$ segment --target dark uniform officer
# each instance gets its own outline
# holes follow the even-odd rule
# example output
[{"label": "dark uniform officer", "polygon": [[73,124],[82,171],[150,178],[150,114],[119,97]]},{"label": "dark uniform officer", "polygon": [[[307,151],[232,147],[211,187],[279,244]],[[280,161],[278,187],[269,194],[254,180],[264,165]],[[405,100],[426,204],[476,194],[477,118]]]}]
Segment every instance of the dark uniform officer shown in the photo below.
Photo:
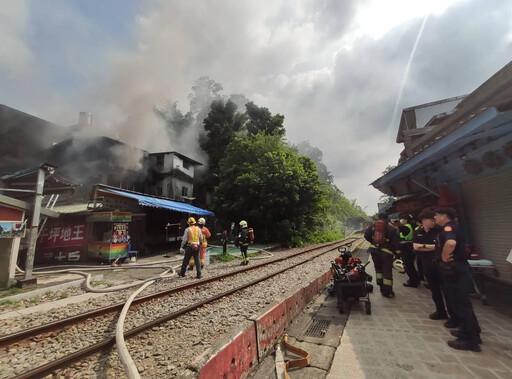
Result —
[{"label": "dark uniform officer", "polygon": [[[429,315],[429,319],[438,320],[448,319],[443,296],[442,281],[441,273],[439,267],[439,263],[441,259],[440,252],[436,252],[436,238],[440,230],[435,223],[433,211],[423,211],[418,218],[422,225],[414,231],[413,240],[413,245],[414,249],[417,253],[419,261],[423,267],[423,271],[431,291],[433,301],[437,310]],[[448,313],[453,316],[453,311],[447,302]]]},{"label": "dark uniform officer", "polygon": [[442,273],[445,291],[448,302],[451,306],[459,324],[459,330],[455,330],[451,332],[457,339],[452,341],[448,341],[448,345],[453,348],[461,350],[481,351],[479,345],[482,342],[480,338],[480,327],[477,319],[474,313],[471,301],[469,296],[471,277],[464,247],[464,243],[461,232],[457,224],[453,220],[455,216],[453,209],[449,208],[441,208],[435,211],[435,222],[443,228],[438,235],[437,251],[441,254],[441,259],[440,268]]},{"label": "dark uniform officer", "polygon": [[401,221],[402,225],[401,224],[399,228],[400,234],[400,254],[404,263],[405,271],[409,278],[407,282],[402,284],[406,287],[418,287],[420,283],[419,277],[415,267],[415,255],[413,251],[413,247],[412,242],[413,237],[412,216],[407,214]]},{"label": "dark uniform officer", "polygon": [[375,228],[375,223],[368,228],[365,232],[364,238],[371,244],[368,250],[371,254],[376,273],[376,281],[379,286],[382,295],[389,298],[393,298],[395,294],[393,291],[393,280],[392,276],[393,260],[398,242],[398,234],[395,228],[394,228],[387,223],[387,214],[382,213],[377,217],[381,220],[386,222],[386,227],[385,231],[386,239],[385,243],[381,244],[377,244],[373,240]]}]

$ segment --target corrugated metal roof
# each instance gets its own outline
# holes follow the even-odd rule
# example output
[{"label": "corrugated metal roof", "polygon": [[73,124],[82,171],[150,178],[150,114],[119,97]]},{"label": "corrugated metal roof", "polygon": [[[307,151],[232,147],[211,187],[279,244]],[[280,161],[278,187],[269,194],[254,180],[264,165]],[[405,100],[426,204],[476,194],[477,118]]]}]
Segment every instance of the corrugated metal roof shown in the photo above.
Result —
[{"label": "corrugated metal roof", "polygon": [[112,193],[138,200],[139,205],[148,206],[171,210],[190,214],[203,215],[207,215],[214,216],[214,213],[191,205],[186,203],[179,202],[167,199],[153,197],[137,193],[113,189],[109,188],[101,187],[101,191],[109,192]]},{"label": "corrugated metal roof", "polygon": [[51,210],[53,210],[62,214],[72,214],[86,212],[91,212],[91,211],[88,207],[88,203],[76,203],[78,204],[73,204],[56,206]]}]

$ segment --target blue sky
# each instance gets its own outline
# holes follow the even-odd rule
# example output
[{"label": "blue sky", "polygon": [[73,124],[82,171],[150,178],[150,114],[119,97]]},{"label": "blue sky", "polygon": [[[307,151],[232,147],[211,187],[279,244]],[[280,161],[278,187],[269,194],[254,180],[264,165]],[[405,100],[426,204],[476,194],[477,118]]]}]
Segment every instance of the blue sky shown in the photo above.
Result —
[{"label": "blue sky", "polygon": [[[396,164],[402,146],[395,143],[396,127],[390,124],[397,99],[409,59],[411,64],[398,105],[398,109],[469,93],[512,59],[512,3],[499,0],[349,0],[216,0],[192,1],[170,0],[94,0],[70,1],[3,0],[0,4],[0,103],[16,108],[62,125],[75,124],[80,111],[92,112],[99,133],[116,137],[127,143],[152,151],[179,150],[202,161],[197,145],[197,133],[180,142],[162,139],[163,127],[153,114],[153,106],[176,100],[184,112],[188,111],[187,97],[196,79],[205,75],[223,85],[223,95],[242,93],[257,104],[285,116],[286,138],[293,143],[307,140],[323,152],[323,159],[340,189],[351,199],[356,199],[370,213],[374,212],[380,193],[368,186],[389,165]],[[412,61],[411,53],[422,22],[429,15]]]}]

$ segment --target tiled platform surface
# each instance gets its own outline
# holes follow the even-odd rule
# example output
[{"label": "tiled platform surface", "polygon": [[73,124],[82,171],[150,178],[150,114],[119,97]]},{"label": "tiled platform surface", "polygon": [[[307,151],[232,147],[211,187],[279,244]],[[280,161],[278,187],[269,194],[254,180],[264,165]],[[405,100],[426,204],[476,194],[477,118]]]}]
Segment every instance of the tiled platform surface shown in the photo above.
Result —
[{"label": "tiled platform surface", "polygon": [[[489,306],[485,306],[477,299],[473,300],[474,309],[481,326],[483,343],[481,352],[458,351],[448,347],[447,340],[454,339],[443,325],[443,321],[433,321],[428,319],[428,314],[434,311],[430,291],[422,286],[418,288],[408,288],[401,286],[407,276],[394,272],[394,290],[396,294],[395,299],[388,299],[381,296],[378,291],[371,296],[372,306],[372,316],[365,315],[362,304],[355,304],[349,316],[327,377],[328,379],[351,378],[499,378],[512,378],[512,319]],[[374,274],[373,266],[371,262],[367,271]]]}]

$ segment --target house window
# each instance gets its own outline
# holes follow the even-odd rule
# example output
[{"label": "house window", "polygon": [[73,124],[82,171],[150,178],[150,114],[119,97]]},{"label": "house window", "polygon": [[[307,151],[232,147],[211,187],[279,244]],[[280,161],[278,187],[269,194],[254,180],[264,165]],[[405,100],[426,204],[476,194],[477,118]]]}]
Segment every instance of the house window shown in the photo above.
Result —
[{"label": "house window", "polygon": [[157,166],[163,166],[164,164],[164,155],[157,155],[156,158],[156,162]]},{"label": "house window", "polygon": [[189,169],[191,165],[190,164],[190,163],[184,160],[183,161],[183,168],[185,169]]},{"label": "house window", "polygon": [[182,196],[188,196],[188,188],[186,187],[182,187]]}]

